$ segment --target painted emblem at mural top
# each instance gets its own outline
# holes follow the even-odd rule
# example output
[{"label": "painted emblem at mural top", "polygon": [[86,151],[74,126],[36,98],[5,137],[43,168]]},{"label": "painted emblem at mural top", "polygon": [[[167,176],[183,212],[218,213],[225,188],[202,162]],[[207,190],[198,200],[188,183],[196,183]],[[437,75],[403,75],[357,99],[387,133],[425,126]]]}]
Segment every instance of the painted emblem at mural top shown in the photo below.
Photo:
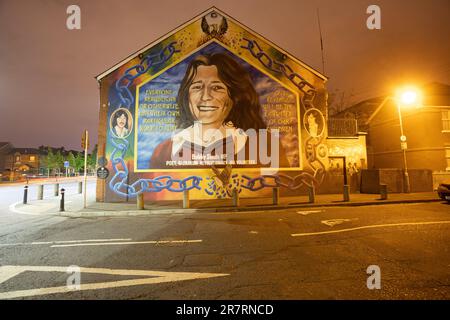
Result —
[{"label": "painted emblem at mural top", "polygon": [[186,24],[123,65],[108,76],[108,128],[105,154],[111,170],[108,185],[111,192],[122,197],[133,197],[142,192],[149,193],[155,199],[170,198],[170,193],[191,190],[197,198],[231,196],[234,189],[243,194],[249,194],[266,188],[279,187],[296,190],[306,186],[319,187],[324,178],[327,153],[323,143],[326,134],[324,77],[273,45],[263,38],[217,10],[212,10]]}]

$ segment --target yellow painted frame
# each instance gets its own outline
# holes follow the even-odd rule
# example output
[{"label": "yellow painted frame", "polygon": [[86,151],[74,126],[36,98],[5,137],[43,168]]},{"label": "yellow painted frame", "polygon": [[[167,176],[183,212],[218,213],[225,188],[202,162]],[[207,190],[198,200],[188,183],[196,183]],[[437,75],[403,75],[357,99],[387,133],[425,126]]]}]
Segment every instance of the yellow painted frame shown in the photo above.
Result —
[{"label": "yellow painted frame", "polygon": [[220,42],[215,39],[212,39],[207,42],[197,48],[197,49],[190,52],[150,77],[145,81],[137,85],[136,88],[134,127],[135,131],[134,136],[134,153],[133,157],[134,165],[134,172],[138,173],[167,172],[204,172],[211,169],[209,167],[194,169],[137,169],[137,142],[138,128],[139,94],[140,88],[144,85],[156,78],[163,73],[176,65],[190,56],[196,53],[213,42],[221,46],[231,52],[238,57],[239,57],[258,70],[275,81],[295,95],[297,104],[297,114],[298,136],[299,167],[278,168],[263,168],[259,167],[239,168],[233,169],[233,171],[240,172],[260,172],[266,170],[295,171],[299,171],[303,170],[303,162],[301,148],[301,126],[300,115],[301,111],[300,106],[301,106],[298,92],[294,91],[289,87],[278,79],[269,74],[260,67],[255,65],[243,58],[231,48]]}]

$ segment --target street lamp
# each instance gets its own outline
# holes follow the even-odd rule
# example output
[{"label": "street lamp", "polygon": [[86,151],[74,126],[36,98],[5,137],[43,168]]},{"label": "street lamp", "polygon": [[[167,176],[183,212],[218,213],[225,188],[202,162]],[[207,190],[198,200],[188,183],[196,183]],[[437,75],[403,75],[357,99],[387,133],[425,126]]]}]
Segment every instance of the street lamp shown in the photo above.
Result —
[{"label": "street lamp", "polygon": [[400,100],[403,105],[411,105],[417,102],[418,98],[418,94],[417,91],[414,91],[410,89],[411,90],[406,90],[400,93]]},{"label": "street lamp", "polygon": [[396,101],[398,111],[400,128],[401,135],[400,137],[402,153],[403,153],[404,171],[405,180],[406,188],[405,192],[410,194],[410,183],[407,165],[407,159],[406,155],[407,145],[407,140],[403,130],[403,124],[402,120],[401,107],[406,106],[410,107],[414,105],[418,106],[420,99],[420,95],[419,91],[415,88],[411,87],[405,87],[397,90]]},{"label": "street lamp", "polygon": [[[410,87],[404,87],[398,90],[395,97],[391,96],[387,96],[382,102],[376,110],[379,110],[386,104],[388,100],[394,100],[397,106],[399,118],[400,128],[401,134],[400,139],[400,143],[403,155],[404,168],[405,188],[405,192],[408,193],[410,192],[410,183],[407,165],[406,153],[407,145],[406,136],[404,135],[401,108],[402,107],[420,106],[421,100],[421,96],[420,91],[413,87],[409,86]],[[376,112],[367,120],[366,124],[370,123]]]}]

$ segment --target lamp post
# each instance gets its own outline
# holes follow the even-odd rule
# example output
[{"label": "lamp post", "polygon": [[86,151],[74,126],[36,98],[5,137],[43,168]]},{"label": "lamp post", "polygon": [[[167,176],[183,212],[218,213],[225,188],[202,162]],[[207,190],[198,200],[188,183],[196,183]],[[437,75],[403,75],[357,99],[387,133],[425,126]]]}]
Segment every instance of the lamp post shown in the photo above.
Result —
[{"label": "lamp post", "polygon": [[405,184],[405,192],[410,194],[410,181],[408,172],[406,151],[407,149],[407,140],[404,134],[402,117],[401,108],[403,106],[411,106],[419,104],[419,97],[420,95],[418,90],[414,88],[410,87],[405,87],[398,90],[397,93],[397,106],[399,118],[400,130],[401,135],[400,138],[400,143],[403,155],[403,161]]},{"label": "lamp post", "polygon": [[410,183],[408,171],[407,166],[407,159],[406,154],[407,144],[406,137],[404,134],[403,128],[403,124],[401,112],[401,106],[398,102],[397,105],[398,113],[399,117],[400,129],[401,134],[400,139],[401,148],[403,155],[403,161],[405,184],[405,191],[406,193],[410,193]]},{"label": "lamp post", "polygon": [[[416,89],[412,87],[404,87],[399,89],[395,97],[391,96],[387,96],[382,102],[377,109],[378,110],[382,108],[386,104],[388,100],[393,100],[396,104],[397,107],[401,134],[400,139],[400,144],[403,156],[403,162],[404,176],[405,186],[404,191],[409,194],[410,190],[410,181],[408,172],[406,151],[407,149],[407,140],[404,134],[403,123],[401,109],[402,106],[420,105],[420,92]],[[368,124],[374,115],[372,115],[367,122]]]}]

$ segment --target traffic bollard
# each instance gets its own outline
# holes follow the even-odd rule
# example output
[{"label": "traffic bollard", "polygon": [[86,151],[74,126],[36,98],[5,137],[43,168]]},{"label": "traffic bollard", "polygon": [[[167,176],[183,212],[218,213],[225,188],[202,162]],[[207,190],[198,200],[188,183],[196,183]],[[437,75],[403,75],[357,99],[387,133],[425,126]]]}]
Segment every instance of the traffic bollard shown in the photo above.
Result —
[{"label": "traffic bollard", "polygon": [[39,200],[43,200],[44,189],[44,185],[38,185],[38,192],[37,199]]},{"label": "traffic bollard", "polygon": [[272,188],[272,201],[273,205],[279,205],[279,196],[280,192],[279,187],[276,187]]},{"label": "traffic bollard", "polygon": [[238,207],[239,207],[239,193],[237,189],[236,188],[232,190],[232,202],[233,206]]},{"label": "traffic bollard", "polygon": [[385,184],[380,184],[380,199],[383,200],[387,200],[388,196],[387,185]]},{"label": "traffic bollard", "polygon": [[190,208],[190,203],[189,190],[184,190],[183,193],[183,208],[188,209],[186,208]]},{"label": "traffic bollard", "polygon": [[28,186],[24,186],[23,202],[23,204],[27,204],[28,192]]},{"label": "traffic bollard", "polygon": [[81,194],[82,192],[82,186],[83,182],[81,180],[78,184],[78,193]]},{"label": "traffic bollard", "polygon": [[344,185],[343,190],[343,201],[346,202],[350,201],[349,189],[349,185]]},{"label": "traffic bollard", "polygon": [[54,186],[54,196],[58,196],[59,194],[59,183],[56,183]]},{"label": "traffic bollard", "polygon": [[61,212],[65,211],[64,196],[65,198],[65,190],[63,187],[61,190],[60,210],[59,211]]},{"label": "traffic bollard", "polygon": [[308,186],[308,191],[309,203],[314,203],[315,201],[315,189],[313,185],[312,186]]},{"label": "traffic bollard", "polygon": [[141,193],[137,195],[137,208],[140,210],[144,210],[144,195],[145,194]]}]

